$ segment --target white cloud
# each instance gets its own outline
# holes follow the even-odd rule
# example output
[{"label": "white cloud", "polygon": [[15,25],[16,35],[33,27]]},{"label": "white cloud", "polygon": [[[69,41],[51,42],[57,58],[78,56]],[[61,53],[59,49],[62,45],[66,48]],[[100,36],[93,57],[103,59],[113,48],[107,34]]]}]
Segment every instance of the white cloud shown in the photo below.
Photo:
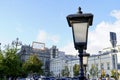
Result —
[{"label": "white cloud", "polygon": [[[111,47],[110,38],[110,34],[108,33],[112,32],[116,32],[117,38],[117,45],[120,45],[120,40],[119,42],[120,38],[120,11],[116,10],[114,10],[111,12],[111,16],[112,16],[116,19],[115,21],[111,23],[106,21],[103,21],[96,25],[96,26],[95,30],[91,31],[89,31],[88,35],[88,39],[87,52],[91,54],[97,54],[98,52],[99,51],[107,47]],[[51,35],[46,33],[46,32],[42,30],[40,31],[39,32],[38,39],[36,40],[40,41],[44,41],[49,40],[55,43],[57,43],[59,41],[59,37],[56,35]],[[73,42],[70,42],[68,43],[63,47],[58,50],[64,51],[66,54],[77,55],[78,55],[78,51],[76,50],[75,50]]]},{"label": "white cloud", "polygon": [[103,21],[101,22],[97,25],[95,30],[90,32],[89,31],[88,43],[88,47],[87,51],[91,53],[92,54],[98,53],[98,51],[102,50],[102,49],[107,47],[111,47],[110,38],[110,33],[108,32],[116,32],[117,38],[117,45],[120,45],[120,40],[119,42],[120,38],[120,11],[115,10],[111,12],[111,15],[116,18],[116,21],[112,23],[107,22]]},{"label": "white cloud", "polygon": [[37,41],[44,42],[46,42],[47,38],[47,34],[44,30],[40,30],[38,36],[37,37]]},{"label": "white cloud", "polygon": [[70,42],[66,44],[67,45],[61,48],[60,47],[60,51],[64,51],[66,53],[64,54],[75,55],[79,55],[77,54],[78,52],[79,51],[75,50],[73,42]]},{"label": "white cloud", "polygon": [[54,43],[58,43],[59,41],[59,36],[55,35],[54,35],[50,37],[50,40],[54,42]]},{"label": "white cloud", "polygon": [[[111,23],[104,21],[101,22],[97,25],[96,26],[95,30],[91,31],[89,31],[88,35],[88,39],[87,52],[91,54],[94,54],[99,53],[97,52],[107,47],[111,47],[110,39],[110,35],[109,32],[116,32],[117,38],[117,45],[120,45],[120,40],[119,42],[120,38],[120,11],[115,10],[114,9],[111,13],[112,16],[116,18],[116,21],[112,23]],[[72,44],[73,42],[69,43],[67,45],[60,49],[60,50],[65,51],[66,54],[71,54],[76,55],[77,51],[74,49],[74,45]]]},{"label": "white cloud", "polygon": [[53,35],[49,34],[45,31],[44,30],[40,30],[38,36],[37,37],[37,41],[47,43],[47,41],[52,42],[54,45],[54,43],[58,43],[59,41],[59,36],[57,35]]},{"label": "white cloud", "polygon": [[120,10],[114,10],[111,12],[111,16],[115,17],[116,19],[120,19]]}]

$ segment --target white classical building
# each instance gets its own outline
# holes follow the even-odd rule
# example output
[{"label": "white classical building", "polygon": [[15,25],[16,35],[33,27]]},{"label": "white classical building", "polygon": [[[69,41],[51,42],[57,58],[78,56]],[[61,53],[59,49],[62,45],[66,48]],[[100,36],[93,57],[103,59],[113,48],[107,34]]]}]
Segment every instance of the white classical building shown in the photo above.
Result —
[{"label": "white classical building", "polygon": [[68,64],[69,73],[70,71],[69,77],[74,77],[74,75],[73,68],[75,64],[78,64],[79,66],[79,58],[77,57],[73,59],[69,61],[68,61],[67,65]]},{"label": "white classical building", "polygon": [[[88,78],[88,74],[90,78],[92,78],[94,77],[90,74],[90,70],[93,64],[98,70],[98,72],[95,77],[93,78],[97,78],[101,76],[101,71],[104,70],[105,72],[105,74],[109,74],[111,77],[111,70],[116,70],[120,71],[120,46],[115,47],[114,49],[110,47],[108,48],[106,48],[101,51],[100,51],[94,55],[90,55],[90,57],[88,59],[88,64],[86,70],[87,71],[86,74]],[[73,56],[67,55],[66,56],[64,52],[60,52],[60,50],[58,54],[55,58],[51,58],[50,63],[50,72],[52,72],[55,77],[60,77],[62,76],[61,72],[65,67],[66,66],[68,67],[70,74],[69,72],[69,77],[74,77],[73,68],[75,64],[79,64],[79,57],[77,56]]]},{"label": "white classical building", "polygon": [[[107,75],[108,73],[111,77],[111,70],[118,70],[119,72],[120,68],[120,46],[118,46],[114,48],[114,49],[110,47],[108,48],[102,49],[104,50],[97,52],[99,53],[95,55],[91,55],[88,60],[87,73],[88,74],[90,75],[90,72],[89,72],[93,64],[94,65],[96,65],[94,66],[98,68],[98,72],[96,76],[94,77],[98,77],[101,76],[101,73],[103,69]],[[92,77],[94,76],[89,76]]]},{"label": "white classical building", "polygon": [[64,70],[64,66],[67,64],[65,64],[66,62],[65,58],[64,53],[61,52],[61,55],[51,59],[50,62],[50,73],[52,73],[52,76],[56,77],[60,77],[61,76],[61,72],[63,68]]},{"label": "white classical building", "polygon": [[50,62],[50,73],[54,74],[51,76],[58,77],[62,77],[61,71],[66,68],[64,67],[67,66],[69,70],[70,74],[69,73],[69,77],[73,77],[73,67],[75,64],[79,64],[79,62],[78,57],[70,55],[65,55],[65,53],[63,52],[59,52],[57,57],[51,59]]}]

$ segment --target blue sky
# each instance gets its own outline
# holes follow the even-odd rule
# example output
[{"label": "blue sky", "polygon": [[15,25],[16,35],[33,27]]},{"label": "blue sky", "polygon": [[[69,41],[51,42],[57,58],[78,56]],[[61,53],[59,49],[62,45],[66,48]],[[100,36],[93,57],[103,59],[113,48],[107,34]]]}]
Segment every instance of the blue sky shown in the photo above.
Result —
[{"label": "blue sky", "polygon": [[[74,54],[74,48],[71,28],[68,25],[66,18],[67,15],[76,13],[79,6],[82,8],[83,13],[91,13],[94,15],[93,24],[89,29],[89,33],[90,33],[88,41],[88,51],[91,53],[95,53],[99,50],[106,47],[110,46],[109,43],[101,46],[100,42],[96,42],[97,44],[96,44],[92,42],[100,40],[96,37],[95,39],[95,36],[98,36],[97,33],[98,32],[102,33],[101,27],[107,25],[107,24],[110,26],[116,23],[119,24],[119,19],[120,15],[118,14],[116,14],[120,12],[120,4],[119,6],[120,1],[116,0],[70,0],[24,0],[1,0],[0,3],[0,43],[2,43],[2,46],[10,43],[18,37],[20,41],[22,41],[23,44],[32,45],[32,42],[35,41],[41,42],[45,43],[48,48],[52,47],[52,45],[56,45],[60,50],[66,51],[67,54]],[[103,37],[105,36],[103,35],[99,35]],[[109,42],[109,40],[105,40],[107,41]],[[109,30],[108,32],[105,33],[109,33]],[[99,29],[99,31],[96,30]],[[94,37],[94,41],[93,39]],[[94,48],[95,46],[95,50]]]}]

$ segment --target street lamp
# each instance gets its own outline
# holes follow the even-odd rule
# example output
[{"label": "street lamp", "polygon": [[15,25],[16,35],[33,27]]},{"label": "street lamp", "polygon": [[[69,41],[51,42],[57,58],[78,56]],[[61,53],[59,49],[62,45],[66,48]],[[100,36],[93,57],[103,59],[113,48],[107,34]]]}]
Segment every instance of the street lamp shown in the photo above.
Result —
[{"label": "street lamp", "polygon": [[87,43],[88,29],[88,28],[91,24],[92,26],[93,16],[91,13],[87,13],[83,14],[80,7],[78,8],[79,10],[77,14],[71,14],[67,16],[67,20],[70,27],[72,27],[73,36],[74,42],[74,46],[77,51],[78,49],[79,55],[77,55],[81,58],[79,59],[80,61],[80,75],[79,79],[82,80],[84,80],[85,76],[84,78],[83,62],[83,50],[86,50],[87,48]]},{"label": "street lamp", "polygon": [[0,44],[0,52],[1,50],[1,42]]},{"label": "street lamp", "polygon": [[102,79],[102,68],[101,61],[101,57],[102,51],[99,51],[99,53],[98,57],[100,60],[100,75]]},{"label": "street lamp", "polygon": [[88,62],[88,58],[90,55],[90,54],[85,52],[83,55],[83,65],[85,69],[85,77],[86,75],[86,69]]},{"label": "street lamp", "polygon": [[16,47],[22,45],[22,42],[19,41],[19,38],[16,38],[16,40],[12,41],[12,45],[15,45],[16,49],[18,48]]}]

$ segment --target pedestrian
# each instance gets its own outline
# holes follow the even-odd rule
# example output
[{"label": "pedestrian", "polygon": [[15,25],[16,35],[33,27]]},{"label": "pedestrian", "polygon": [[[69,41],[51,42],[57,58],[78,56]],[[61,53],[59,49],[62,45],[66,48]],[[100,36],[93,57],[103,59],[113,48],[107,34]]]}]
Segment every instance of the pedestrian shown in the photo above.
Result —
[{"label": "pedestrian", "polygon": [[109,78],[109,74],[106,74],[106,80],[107,80],[111,79]]},{"label": "pedestrian", "polygon": [[100,76],[98,80],[102,80],[102,76],[101,78]]},{"label": "pedestrian", "polygon": [[34,74],[33,77],[34,80],[38,80],[38,75],[36,74]]}]

